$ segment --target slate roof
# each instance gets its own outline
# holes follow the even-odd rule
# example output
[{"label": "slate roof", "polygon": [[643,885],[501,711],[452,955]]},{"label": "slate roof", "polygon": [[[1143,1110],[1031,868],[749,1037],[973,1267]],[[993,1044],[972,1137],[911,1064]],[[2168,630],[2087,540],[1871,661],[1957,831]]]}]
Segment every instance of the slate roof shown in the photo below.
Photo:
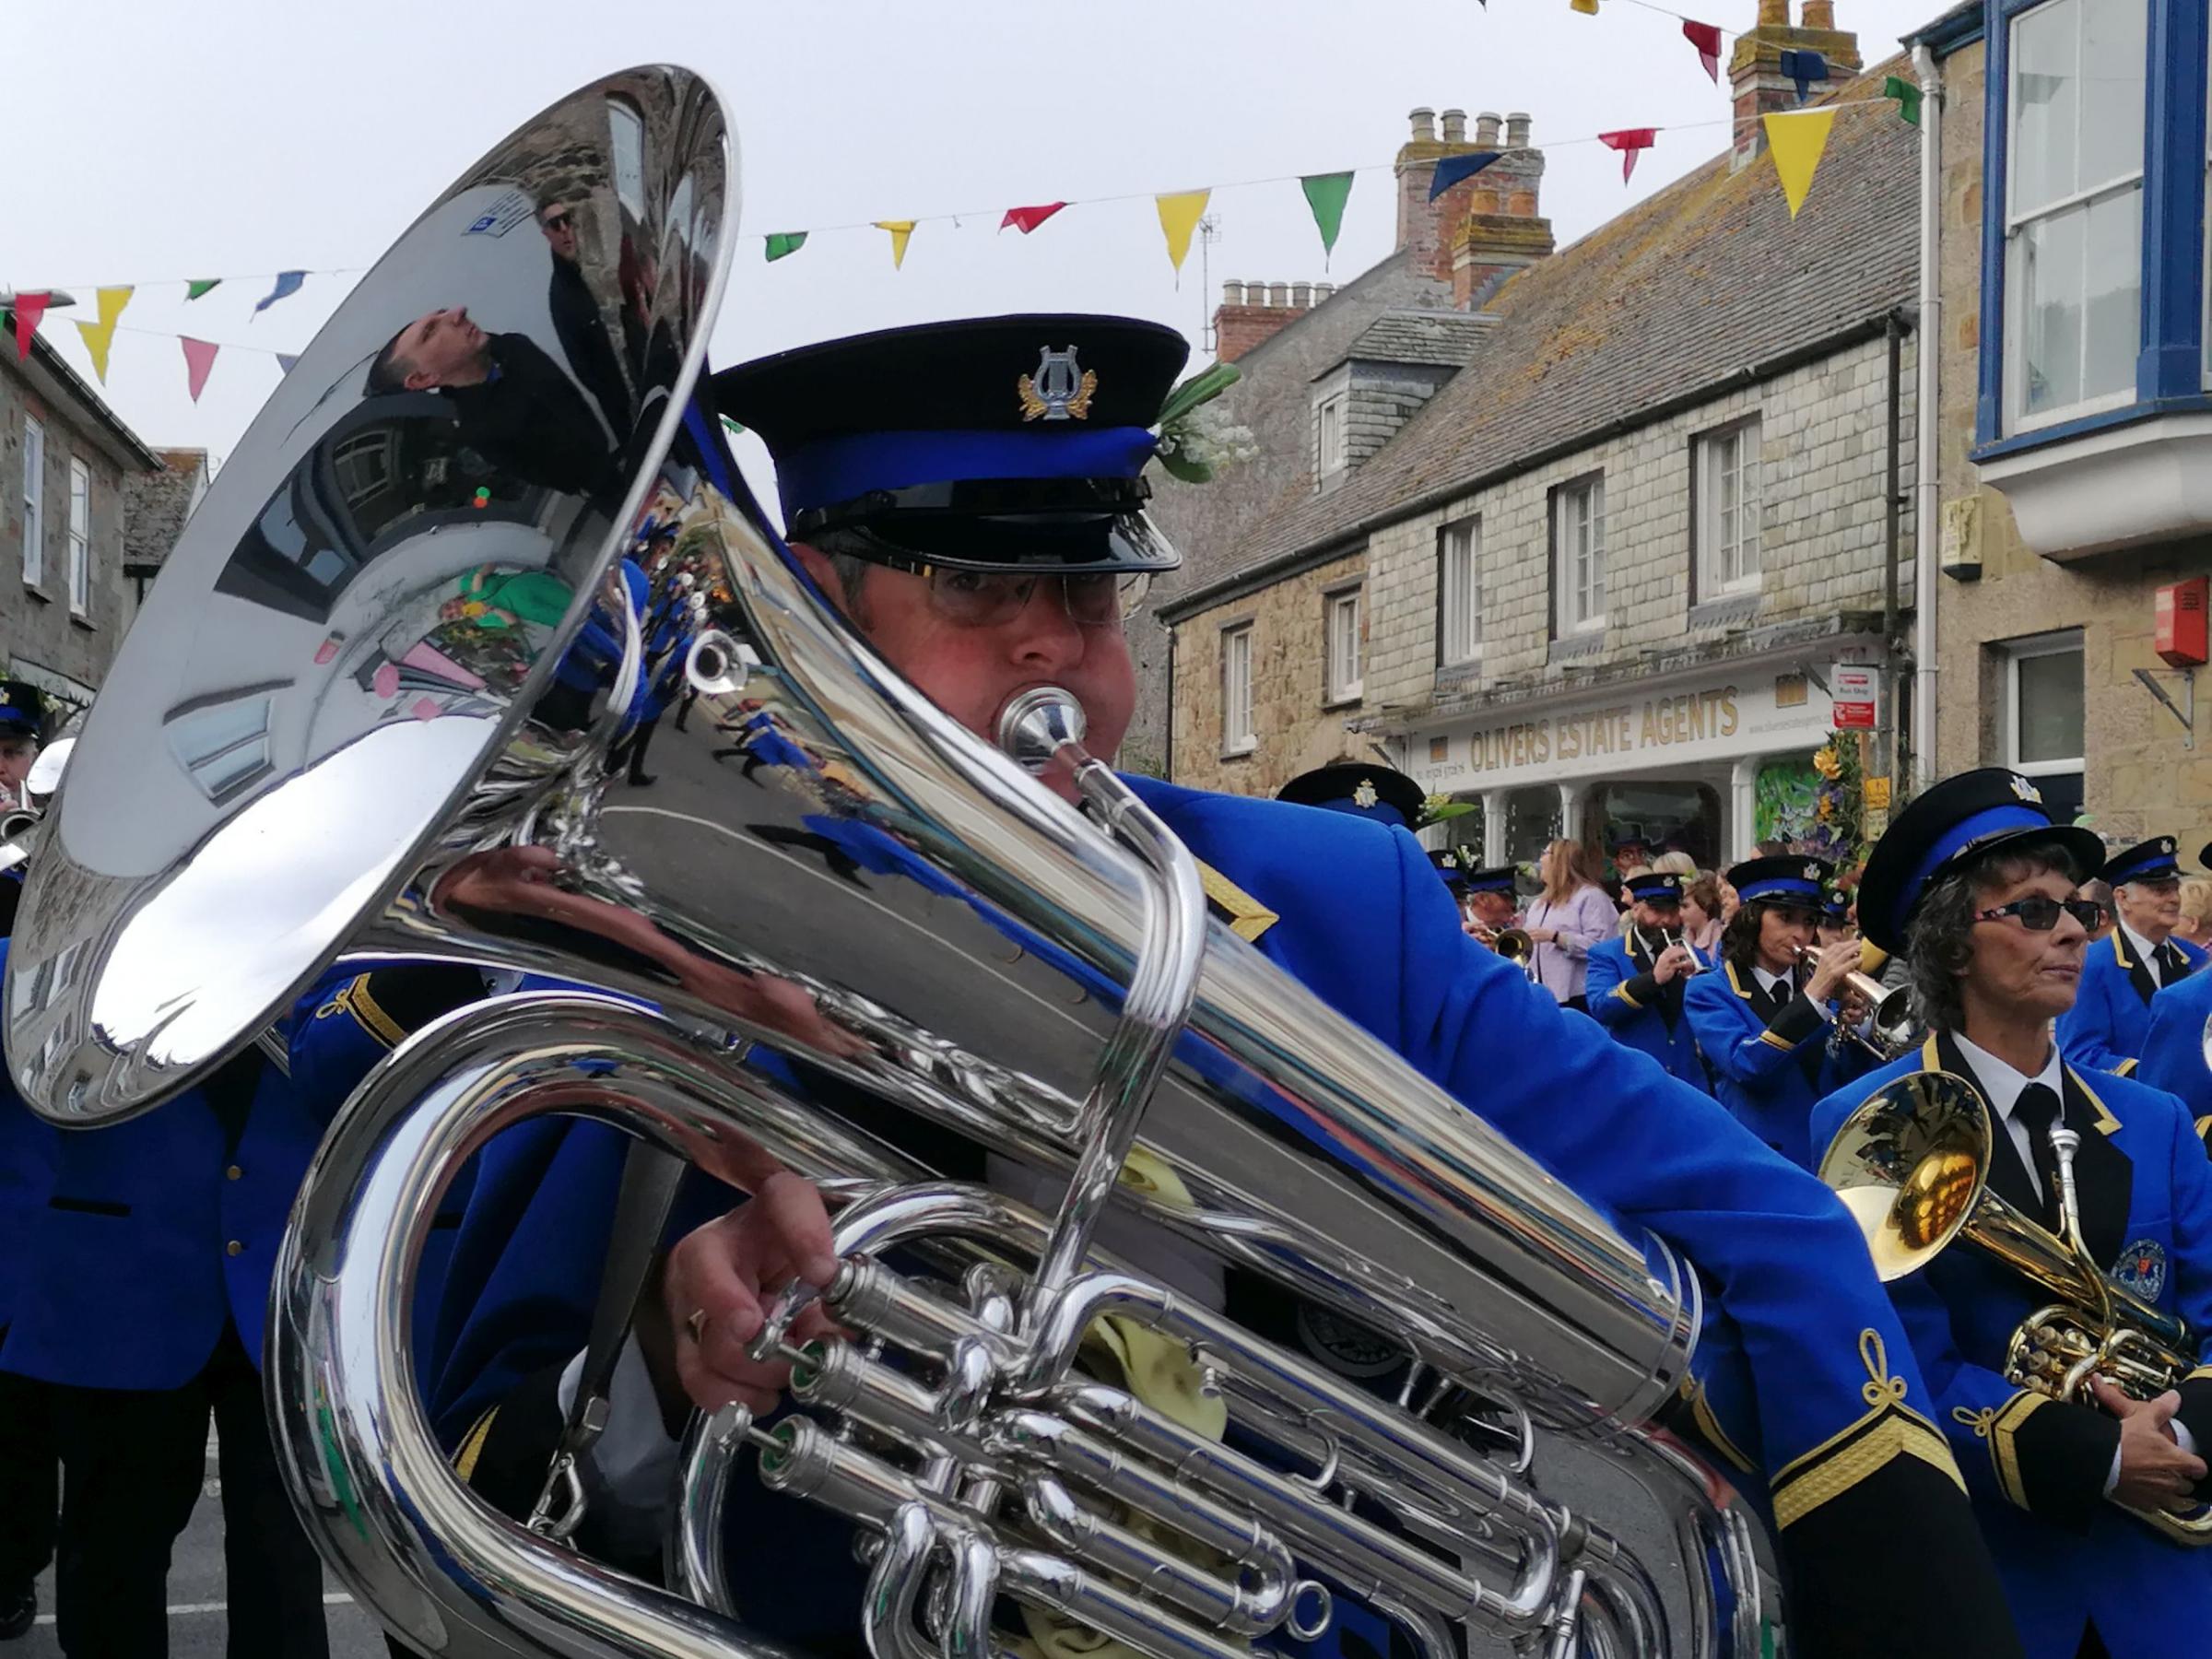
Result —
[{"label": "slate roof", "polygon": [[1349,359],[1456,368],[1465,364],[1494,323],[1485,316],[1453,311],[1408,311],[1386,312],[1358,336],[1345,355]]},{"label": "slate roof", "polygon": [[163,466],[159,470],[128,474],[125,480],[124,555],[126,563],[158,567],[173,548],[189,512],[197,477],[207,461],[205,450],[159,451]]},{"label": "slate roof", "polygon": [[1474,358],[1380,451],[1335,489],[1286,502],[1257,524],[1234,569],[1177,594],[1163,610],[1186,614],[1218,593],[1350,546],[1371,528],[1653,417],[1653,412],[1878,318],[1912,299],[1916,288],[1919,135],[1879,93],[1884,78],[1906,62],[1900,55],[1837,89],[1835,124],[1807,200],[1793,223],[1770,154],[1735,173],[1725,153],[1505,284],[1491,300]]}]

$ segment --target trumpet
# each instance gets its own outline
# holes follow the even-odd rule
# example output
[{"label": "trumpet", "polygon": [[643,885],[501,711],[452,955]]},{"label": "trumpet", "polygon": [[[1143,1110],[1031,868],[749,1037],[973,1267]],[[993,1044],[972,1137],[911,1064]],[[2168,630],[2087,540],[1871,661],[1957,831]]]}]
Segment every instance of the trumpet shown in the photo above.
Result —
[{"label": "trumpet", "polygon": [[[1861,942],[1861,967],[1844,976],[1845,994],[1856,996],[1866,1004],[1870,1014],[1862,1026],[1847,1033],[1881,1061],[1894,1060],[1920,1044],[1925,1035],[1912,1018],[1909,987],[1888,987],[1873,975],[1887,957],[1871,944]],[[1822,947],[1809,945],[1797,947],[1797,964],[1808,976],[1818,967]],[[1840,1020],[1837,1028],[1839,1038],[1846,1033]]]},{"label": "trumpet", "polygon": [[[1641,928],[1631,924],[1631,932],[1634,941],[1647,958],[1653,962],[1667,949],[1684,943],[1684,933],[1678,929],[1659,929],[1655,941]],[[1703,965],[1696,959],[1693,950],[1692,961],[1684,971],[1683,978],[1703,971]]]},{"label": "trumpet", "polygon": [[[2104,1273],[2081,1240],[2073,1161],[2079,1135],[2061,1124],[2049,1131],[2057,1163],[2058,1231],[2024,1214],[1988,1186],[1994,1121],[1987,1102],[1974,1084],[1950,1072],[1927,1071],[1898,1078],[1869,1095],[1841,1126],[1819,1163],[1818,1178],[1834,1191],[1863,1231],[1880,1278],[1889,1282],[1919,1270],[1959,1238],[2000,1262],[2056,1300],[2023,1320],[2008,1340],[2004,1371],[2011,1383],[2059,1401],[2088,1402],[2090,1378],[2105,1376],[2135,1399],[2149,1399],[2172,1387],[2194,1368],[2195,1339],[2183,1322],[2144,1302]],[[2147,1524],[2177,1543],[2200,1547],[2212,1542],[2212,1505],[2185,1514],[2129,1509]]]},{"label": "trumpet", "polygon": [[1486,930],[1483,938],[1497,954],[1507,960],[1524,965],[1533,960],[1535,946],[1525,930],[1515,927],[1509,927],[1501,930]]}]

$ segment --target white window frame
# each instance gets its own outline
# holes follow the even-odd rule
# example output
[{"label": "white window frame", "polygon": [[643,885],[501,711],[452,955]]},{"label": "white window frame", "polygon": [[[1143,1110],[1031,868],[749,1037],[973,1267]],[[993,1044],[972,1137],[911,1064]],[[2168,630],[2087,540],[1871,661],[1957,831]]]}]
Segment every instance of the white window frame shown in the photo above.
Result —
[{"label": "white window frame", "polygon": [[2031,761],[2020,759],[2019,669],[2022,661],[2061,654],[2083,655],[2086,677],[2085,640],[2081,629],[2069,629],[2004,643],[2006,665],[2003,717],[2005,764],[2026,776],[2065,775],[2086,772],[2086,756]]},{"label": "white window frame", "polygon": [[[1759,468],[1760,420],[1757,415],[1700,436],[1695,441],[1698,536],[1698,596],[1704,600],[1759,590],[1761,581],[1761,479]],[[1721,540],[1724,488],[1733,474],[1736,488],[1735,535],[1728,544]]]},{"label": "white window frame", "polygon": [[1446,524],[1439,530],[1438,590],[1438,643],[1440,666],[1461,666],[1479,663],[1483,653],[1481,602],[1481,519],[1478,513]]},{"label": "white window frame", "polygon": [[1324,595],[1324,706],[1331,706],[1360,700],[1363,686],[1362,586],[1353,585],[1329,592]]},{"label": "white window frame", "polygon": [[[2140,196],[2144,184],[2143,159],[2147,143],[2136,152],[2136,171],[2101,181],[2023,213],[2015,212],[2013,181],[2018,151],[2020,97],[2018,43],[2019,29],[2027,19],[2060,6],[2077,7],[2077,65],[2080,63],[2078,17],[2086,0],[2046,0],[2046,4],[2024,9],[2007,19],[2008,41],[2006,113],[2007,135],[2004,247],[2005,299],[2003,327],[2005,429],[2007,434],[2028,432],[2137,402],[2132,367],[2127,383],[2120,390],[2031,415],[2026,413],[2026,374],[2022,265],[2023,232],[2030,224],[2088,206],[2133,188]],[[2077,151],[2084,100],[2077,96],[2076,107]],[[2138,206],[2138,253],[2143,230],[2142,207]],[[2082,337],[2086,350],[2088,336],[2086,306]],[[2138,325],[2143,299],[2138,275]],[[2148,111],[2148,88],[2146,85],[2146,122]]]},{"label": "white window frame", "polygon": [[91,546],[91,474],[88,464],[75,455],[70,457],[67,538],[67,570],[69,604],[72,614],[81,618],[89,617]]},{"label": "white window frame", "polygon": [[1552,524],[1556,631],[1559,638],[1602,630],[1606,625],[1606,516],[1604,475],[1600,472],[1559,487],[1552,493]]},{"label": "white window frame", "polygon": [[1256,734],[1253,727],[1253,624],[1249,621],[1222,628],[1220,637],[1222,734],[1222,755],[1238,756],[1253,753],[1256,747]]},{"label": "white window frame", "polygon": [[24,583],[34,587],[41,583],[43,573],[43,508],[44,427],[36,418],[25,415],[22,486],[24,509],[23,519],[22,571]]},{"label": "white window frame", "polygon": [[1316,400],[1315,411],[1316,475],[1325,475],[1342,468],[1346,464],[1345,419],[1347,394],[1341,391]]}]

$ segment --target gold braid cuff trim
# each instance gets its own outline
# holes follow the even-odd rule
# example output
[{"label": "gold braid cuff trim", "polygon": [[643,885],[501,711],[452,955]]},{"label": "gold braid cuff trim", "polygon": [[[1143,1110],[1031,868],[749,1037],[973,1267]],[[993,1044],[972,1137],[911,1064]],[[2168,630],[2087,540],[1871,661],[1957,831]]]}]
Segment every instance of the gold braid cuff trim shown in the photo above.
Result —
[{"label": "gold braid cuff trim", "polygon": [[1904,1404],[1908,1388],[1901,1376],[1889,1375],[1881,1335],[1869,1327],[1861,1333],[1858,1350],[1870,1378],[1860,1389],[1870,1409],[1848,1427],[1783,1466],[1772,1482],[1772,1500],[1778,1525],[1784,1528],[1876,1473],[1899,1456],[1915,1457],[1948,1477],[1964,1492],[1965,1484],[1947,1445],[1932,1422]]},{"label": "gold braid cuff trim", "polygon": [[1230,931],[1249,942],[1256,942],[1280,917],[1204,861],[1197,861],[1203,887],[1210,903],[1218,909]]},{"label": "gold braid cuff trim", "polygon": [[317,1011],[318,1019],[340,1011],[348,1014],[374,1038],[387,1048],[395,1048],[408,1033],[380,1006],[368,989],[371,975],[364,973],[348,982]]},{"label": "gold braid cuff trim", "polygon": [[2212,1114],[2195,1119],[2194,1127],[2195,1133],[2201,1139],[2205,1136],[2208,1128],[2212,1128]]},{"label": "gold braid cuff trim", "polygon": [[1997,1407],[1953,1407],[1952,1418],[1971,1430],[1980,1438],[1989,1441],[1994,1471],[2000,1488],[2006,1500],[2023,1510],[2030,1508],[2019,1467],[2017,1439],[2019,1429],[2035,1411],[2050,1402],[2047,1397],[2023,1389]]},{"label": "gold braid cuff trim", "polygon": [[1643,1006],[1630,994],[1625,983],[1615,987],[1612,994],[1634,1008],[1641,1010]]},{"label": "gold braid cuff trim", "polygon": [[1761,1030],[1760,1041],[1786,1053],[1794,1053],[1795,1045],[1777,1036],[1771,1030]]},{"label": "gold braid cuff trim", "polygon": [[495,1406],[486,1412],[470,1430],[454,1459],[455,1474],[464,1485],[469,1483],[499,1410]]},{"label": "gold braid cuff trim", "polygon": [[1743,1473],[1756,1473],[1757,1465],[1736,1446],[1722,1427],[1712,1411],[1702,1386],[1695,1377],[1686,1375],[1679,1389],[1688,1406],[1693,1422],[1703,1438],[1727,1461]]}]

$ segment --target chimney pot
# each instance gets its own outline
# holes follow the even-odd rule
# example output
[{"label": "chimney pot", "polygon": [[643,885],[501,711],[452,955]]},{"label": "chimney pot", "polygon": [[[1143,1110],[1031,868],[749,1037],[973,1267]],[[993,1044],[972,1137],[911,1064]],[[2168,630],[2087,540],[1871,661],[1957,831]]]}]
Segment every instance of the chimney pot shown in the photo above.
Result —
[{"label": "chimney pot", "polygon": [[1267,293],[1267,302],[1271,307],[1286,307],[1289,301],[1288,282],[1275,282],[1268,285]]},{"label": "chimney pot", "polygon": [[1772,27],[1787,28],[1790,24],[1787,0],[1759,0],[1757,27],[1763,29]]},{"label": "chimney pot", "polygon": [[1292,284],[1290,300],[1293,307],[1300,310],[1309,309],[1312,303],[1312,284],[1304,282]]},{"label": "chimney pot", "polygon": [[1801,26],[1807,30],[1831,31],[1835,29],[1834,0],[1803,0],[1801,10]]},{"label": "chimney pot", "polygon": [[1466,112],[1462,109],[1447,109],[1441,112],[1441,138],[1448,143],[1464,143],[1465,139]]},{"label": "chimney pot", "polygon": [[1512,149],[1523,149],[1529,147],[1531,135],[1531,116],[1526,112],[1510,112],[1505,116],[1506,135],[1506,147]]},{"label": "chimney pot", "polygon": [[1416,108],[1409,112],[1412,139],[1417,142],[1435,141],[1434,110],[1425,106]]},{"label": "chimney pot", "polygon": [[1265,282],[1247,279],[1244,285],[1245,296],[1244,304],[1257,306],[1265,304]]},{"label": "chimney pot", "polygon": [[1324,282],[1312,284],[1313,301],[1316,305],[1320,304],[1335,292],[1334,283]]},{"label": "chimney pot", "polygon": [[1228,280],[1223,283],[1222,304],[1226,306],[1239,306],[1244,303],[1244,284],[1240,280]]},{"label": "chimney pot", "polygon": [[1500,130],[1500,116],[1495,112],[1484,112],[1477,114],[1475,144],[1480,148],[1495,148],[1499,147]]}]

